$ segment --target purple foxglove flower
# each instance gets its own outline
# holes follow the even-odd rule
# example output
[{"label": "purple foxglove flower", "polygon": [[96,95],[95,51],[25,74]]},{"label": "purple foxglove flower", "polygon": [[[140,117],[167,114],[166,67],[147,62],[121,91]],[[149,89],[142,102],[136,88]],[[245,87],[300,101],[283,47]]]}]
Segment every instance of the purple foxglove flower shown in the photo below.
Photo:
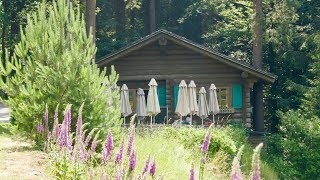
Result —
[{"label": "purple foxglove flower", "polygon": [[156,163],[155,158],[151,166],[150,171],[150,175],[153,177],[155,175],[156,169]]},{"label": "purple foxglove flower", "polygon": [[37,126],[37,133],[43,134],[42,133],[44,132],[44,128],[42,123],[39,123]]},{"label": "purple foxglove flower", "polygon": [[85,144],[85,148],[87,148],[88,147],[94,133],[96,129],[95,128],[91,130],[86,139],[84,143]]},{"label": "purple foxglove flower", "polygon": [[112,135],[111,131],[109,131],[107,137],[106,143],[106,147],[108,151],[110,154],[111,155],[113,151],[114,147],[113,139],[113,135]]},{"label": "purple foxglove flower", "polygon": [[117,171],[116,178],[118,180],[122,180],[122,168],[120,165]]},{"label": "purple foxglove flower", "polygon": [[260,154],[263,144],[264,143],[260,143],[254,150],[254,152],[252,160],[252,180],[259,180],[261,179],[260,174]]},{"label": "purple foxglove flower", "polygon": [[47,150],[51,149],[50,148],[51,137],[51,133],[52,132],[48,131],[47,136]]},{"label": "purple foxglove flower", "polygon": [[67,105],[64,116],[64,120],[66,123],[66,128],[69,134],[71,131],[71,105]]},{"label": "purple foxglove flower", "polygon": [[134,171],[134,170],[136,166],[136,152],[137,151],[133,150],[131,155],[130,158],[130,162],[129,167],[130,171]]},{"label": "purple foxglove flower", "polygon": [[124,144],[124,140],[123,139],[118,152],[115,159],[115,164],[121,164],[123,155]]},{"label": "purple foxglove flower", "polygon": [[57,105],[54,116],[54,121],[53,134],[56,140],[57,139],[58,139],[60,129],[58,119],[58,107]]},{"label": "purple foxglove flower", "polygon": [[189,179],[191,180],[195,180],[195,176],[194,167],[193,163],[192,163],[190,171],[190,178]]},{"label": "purple foxglove flower", "polygon": [[49,132],[49,123],[48,125],[49,116],[48,107],[46,103],[46,109],[44,114],[45,126],[45,131],[48,132]]},{"label": "purple foxglove flower", "polygon": [[130,133],[128,145],[127,151],[127,155],[130,156],[131,155],[132,147],[133,149],[134,139],[134,132],[133,129]]},{"label": "purple foxglove flower", "polygon": [[80,136],[82,135],[82,122],[83,124],[82,119],[82,112],[79,112],[78,119],[76,125],[76,135],[77,139],[81,137]]},{"label": "purple foxglove flower", "polygon": [[68,121],[64,120],[59,133],[58,144],[61,150],[64,146],[65,147],[70,151],[72,150],[72,138],[69,134],[67,126]]},{"label": "purple foxglove flower", "polygon": [[241,146],[239,150],[238,151],[237,155],[234,157],[232,165],[232,169],[230,177],[230,180],[241,180],[243,179],[240,166],[240,161],[244,146]]},{"label": "purple foxglove flower", "polygon": [[105,165],[106,165],[112,154],[114,148],[113,139],[111,131],[109,131],[107,136],[105,145],[102,152],[102,159]]},{"label": "purple foxglove flower", "polygon": [[[252,180],[260,180],[262,178],[260,177],[260,168],[258,167],[254,170],[254,174],[253,174]],[[258,165],[259,166],[259,165]]]},{"label": "purple foxglove flower", "polygon": [[98,142],[98,140],[99,134],[100,130],[95,136],[92,142],[91,147],[91,152],[95,152]]},{"label": "purple foxglove flower", "polygon": [[147,161],[146,161],[144,169],[142,174],[145,174],[147,171],[148,173],[150,161],[150,156],[149,154]]},{"label": "purple foxglove flower", "polygon": [[206,135],[206,136],[202,145],[201,146],[201,150],[204,154],[207,153],[209,146],[211,137],[209,131]]}]

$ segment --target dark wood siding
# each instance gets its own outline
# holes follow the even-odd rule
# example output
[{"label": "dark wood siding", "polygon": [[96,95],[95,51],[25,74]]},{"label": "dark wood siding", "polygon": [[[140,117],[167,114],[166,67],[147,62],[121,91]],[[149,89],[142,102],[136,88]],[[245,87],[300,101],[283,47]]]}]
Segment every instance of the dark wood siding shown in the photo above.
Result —
[{"label": "dark wood siding", "polygon": [[[166,98],[167,104],[170,112],[174,113],[173,104],[173,86],[179,84],[181,80],[185,80],[188,84],[193,79],[198,87],[205,86],[207,91],[211,83],[213,83],[218,87],[230,87],[234,84],[242,84],[243,80],[241,77],[241,71],[235,68],[225,64],[217,60],[207,57],[168,40],[167,46],[160,46],[157,41],[140,49],[134,51],[112,62],[107,66],[114,65],[116,70],[119,75],[119,85],[126,83],[129,88],[147,88],[149,82],[151,78],[155,78],[158,81],[167,85]],[[237,119],[241,119],[243,114],[241,110],[236,111],[232,117]]]},{"label": "dark wood siding", "polygon": [[183,79],[187,81],[194,80],[198,86],[206,86],[209,84],[214,83],[218,86],[225,86],[234,83],[241,83],[241,76],[240,78],[241,71],[215,60],[192,51],[174,43],[169,41],[166,46],[160,46],[156,41],[150,45],[138,50],[132,52],[127,55],[112,62],[120,76],[120,81],[135,80],[149,80],[153,77],[160,80],[168,79],[173,80],[175,84],[179,82]]}]

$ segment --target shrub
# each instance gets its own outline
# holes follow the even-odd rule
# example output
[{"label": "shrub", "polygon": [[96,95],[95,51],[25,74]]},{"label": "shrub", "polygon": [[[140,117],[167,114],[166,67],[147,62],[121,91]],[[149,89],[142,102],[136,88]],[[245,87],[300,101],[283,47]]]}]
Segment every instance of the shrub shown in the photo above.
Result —
[{"label": "shrub", "polygon": [[305,118],[302,113],[299,109],[298,111],[290,111],[281,115],[281,123],[280,130],[279,134],[274,135],[268,139],[268,145],[269,163],[277,169],[279,170],[279,174],[281,178],[286,179],[290,179],[294,178],[301,179],[318,179],[320,176],[320,161],[318,161],[320,158],[320,119],[317,117]]},{"label": "shrub", "polygon": [[[178,129],[170,128],[166,128],[165,134],[164,135],[168,137],[173,137],[179,139],[180,142],[187,148],[195,150],[195,149],[199,149],[200,145],[202,144],[203,138],[206,134],[207,131],[203,129],[183,128]],[[226,130],[220,129],[211,128],[211,141],[209,146],[208,153],[209,157],[213,157],[217,152],[222,151],[226,152],[230,155],[234,155],[237,149],[235,144],[235,140],[234,142],[228,134],[227,136]]]},{"label": "shrub", "polygon": [[[118,90],[114,89],[118,76],[112,67],[108,77],[106,69],[100,70],[94,62],[93,58],[95,55],[96,49],[91,35],[87,35],[84,22],[83,17],[78,8],[75,8],[69,0],[58,0],[49,5],[44,2],[40,3],[37,11],[27,15],[27,24],[24,30],[21,30],[21,40],[16,46],[12,57],[7,57],[5,65],[1,65],[1,72],[4,78],[0,78],[0,87],[9,97],[5,102],[11,109],[11,115],[14,119],[19,129],[26,133],[30,137],[35,137],[34,130],[41,120],[46,103],[51,113],[58,103],[62,107],[68,103],[71,103],[73,108],[78,109],[83,102],[86,108],[83,109],[85,122],[90,122],[90,127],[105,126],[109,127],[115,124],[120,124],[119,98],[119,94]],[[77,112],[71,116],[77,117]],[[51,118],[54,115],[49,114]]]}]

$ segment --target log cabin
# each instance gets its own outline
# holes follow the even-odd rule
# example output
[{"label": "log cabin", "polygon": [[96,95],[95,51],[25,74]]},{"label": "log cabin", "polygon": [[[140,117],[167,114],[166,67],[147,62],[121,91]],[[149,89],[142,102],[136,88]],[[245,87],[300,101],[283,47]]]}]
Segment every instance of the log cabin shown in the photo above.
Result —
[{"label": "log cabin", "polygon": [[109,67],[113,64],[119,76],[118,87],[127,84],[130,96],[130,103],[134,112],[135,106],[135,100],[137,87],[144,89],[146,94],[148,93],[148,84],[151,78],[156,78],[158,85],[158,91],[159,101],[161,108],[161,113],[156,116],[156,123],[163,123],[167,117],[177,119],[174,113],[177,99],[180,80],[185,80],[188,84],[192,79],[196,83],[198,91],[202,87],[206,87],[207,93],[211,83],[215,84],[217,88],[217,93],[220,109],[220,113],[215,116],[220,121],[231,121],[243,124],[245,127],[250,128],[253,126],[252,115],[253,109],[250,97],[254,83],[261,81],[268,85],[276,80],[276,76],[263,70],[257,69],[248,63],[234,59],[209,48],[203,46],[171,32],[164,30],[159,30],[114,53],[104,56],[97,61],[98,67]]}]

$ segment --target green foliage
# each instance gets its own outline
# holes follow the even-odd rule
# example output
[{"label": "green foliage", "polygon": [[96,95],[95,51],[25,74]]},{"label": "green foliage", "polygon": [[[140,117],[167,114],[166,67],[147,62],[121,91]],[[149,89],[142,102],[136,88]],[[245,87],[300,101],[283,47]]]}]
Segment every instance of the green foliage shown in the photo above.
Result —
[{"label": "green foliage", "polygon": [[280,177],[286,179],[290,178],[305,179],[319,179],[320,170],[320,162],[316,160],[320,158],[320,154],[319,150],[320,146],[320,118],[318,117],[306,118],[304,115],[304,111],[290,111],[284,114],[281,114],[281,119],[280,134],[272,136],[269,140],[268,146],[269,161],[275,168],[279,170]]},{"label": "green foliage", "polygon": [[[94,57],[96,49],[91,36],[86,34],[85,25],[83,18],[79,10],[75,11],[72,5],[69,1],[59,0],[51,5],[44,3],[38,4],[38,11],[27,15],[27,24],[24,30],[21,30],[21,41],[16,45],[14,53],[10,59],[7,55],[5,66],[1,66],[1,72],[4,78],[0,80],[1,89],[10,97],[5,102],[11,109],[11,115],[14,119],[20,130],[27,133],[29,136],[34,137],[35,127],[42,119],[45,105],[47,104],[49,108],[49,112],[53,112],[57,104],[63,107],[70,102],[74,108],[78,109],[84,101],[85,107],[83,110],[84,118],[84,122],[90,122],[90,126],[112,126],[120,123],[119,100],[119,93],[117,89],[114,89],[118,76],[112,67],[108,77],[105,68],[101,72],[91,58]],[[72,116],[77,117],[77,112]],[[49,115],[53,118],[53,113]]]},{"label": "green foliage", "polygon": [[[206,130],[203,129],[195,130],[191,128],[182,128],[180,129],[168,128],[167,127],[165,136],[168,137],[173,137],[179,140],[186,148],[194,150],[200,151],[200,145],[201,145],[206,134]],[[237,149],[235,143],[227,133],[223,130],[219,130],[212,128],[211,131],[211,139],[209,147],[208,154],[212,158],[217,152],[222,151],[223,151],[230,155],[234,155]]]}]

